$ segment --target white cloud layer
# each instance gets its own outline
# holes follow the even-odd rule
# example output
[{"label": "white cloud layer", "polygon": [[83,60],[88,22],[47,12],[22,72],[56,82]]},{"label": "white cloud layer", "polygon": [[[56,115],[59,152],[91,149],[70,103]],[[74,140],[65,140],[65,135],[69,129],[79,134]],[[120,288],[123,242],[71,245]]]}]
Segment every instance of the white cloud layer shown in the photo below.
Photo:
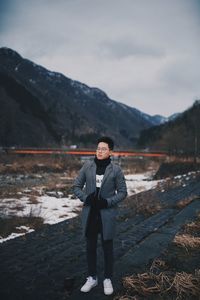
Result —
[{"label": "white cloud layer", "polygon": [[200,48],[200,5],[198,0],[108,0],[27,0],[3,0],[0,5],[0,35],[1,45],[13,48],[23,56],[51,70],[63,73],[68,77],[78,80],[89,85],[98,87],[105,91],[111,98],[137,108],[149,114],[161,114],[166,116],[187,109],[195,99],[200,98],[200,62],[199,58]]}]

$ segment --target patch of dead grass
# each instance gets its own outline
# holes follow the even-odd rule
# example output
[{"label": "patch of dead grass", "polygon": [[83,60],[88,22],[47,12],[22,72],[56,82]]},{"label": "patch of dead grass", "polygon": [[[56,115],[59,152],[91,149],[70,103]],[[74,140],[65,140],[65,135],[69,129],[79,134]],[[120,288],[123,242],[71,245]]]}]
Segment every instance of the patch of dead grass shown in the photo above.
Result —
[{"label": "patch of dead grass", "polygon": [[1,154],[0,159],[0,174],[20,173],[24,174],[28,173],[49,172],[62,172],[67,170],[68,173],[71,177],[71,173],[74,170],[79,170],[81,166],[81,162],[77,157],[73,157],[64,155],[27,155],[7,154]]},{"label": "patch of dead grass", "polygon": [[38,199],[36,195],[30,195],[29,199],[27,200],[29,201],[28,204],[36,204],[41,203]]},{"label": "patch of dead grass", "polygon": [[44,186],[43,187],[43,192],[45,193],[52,192],[52,191],[56,193],[61,192],[63,193],[63,197],[68,197],[69,194],[72,193],[72,184],[70,180],[67,180],[63,183],[60,182],[60,178],[57,176],[52,176],[49,180],[47,184]]},{"label": "patch of dead grass", "polygon": [[198,274],[194,274],[183,272],[178,272],[174,273],[174,272],[165,271],[158,274],[151,273],[153,272],[148,272],[131,276],[124,277],[122,281],[124,289],[125,289],[127,295],[117,296],[113,300],[135,299],[133,297],[138,296],[135,294],[141,295],[147,297],[152,296],[157,294],[165,296],[170,295],[168,296],[175,295],[176,299],[189,299],[193,296],[200,296],[200,277]]},{"label": "patch of dead grass", "polygon": [[183,199],[177,203],[176,207],[180,209],[182,209],[186,206],[188,205],[193,201],[197,199],[197,196],[192,195],[188,197]]},{"label": "patch of dead grass", "polygon": [[[184,300],[193,299],[200,299],[200,269],[193,270],[193,272],[187,271],[187,272],[183,269],[175,269],[173,263],[168,264],[162,259],[155,259],[153,262],[149,270],[145,273],[127,276],[122,279],[123,288],[120,294],[118,294],[113,300],[146,299],[175,299],[179,300],[186,299]],[[200,216],[199,214],[197,221],[186,224],[183,228],[183,232],[176,235],[173,244],[179,248],[179,252],[181,259],[186,259],[182,256],[183,250],[187,250],[188,255],[191,255],[192,250],[198,251],[200,247],[200,237],[198,237],[200,230]],[[165,252],[166,258],[169,259],[169,253]],[[195,236],[187,233],[194,233]]]},{"label": "patch of dead grass", "polygon": [[29,227],[33,229],[37,229],[42,227],[43,226],[44,226],[42,217],[36,217],[32,216],[28,217],[24,217],[12,216],[14,217],[4,218],[0,218],[0,236],[4,238],[11,234],[11,233],[15,232],[19,233],[19,229],[16,229],[16,227],[23,226],[23,225]]},{"label": "patch of dead grass", "polygon": [[135,195],[129,197],[123,202],[124,206],[128,208],[130,212],[129,211],[130,215],[131,216],[135,214],[142,214],[146,216],[150,216],[158,212],[162,209],[162,206],[160,201],[155,191],[153,190],[151,190],[151,191],[139,193]]},{"label": "patch of dead grass", "polygon": [[149,271],[129,276],[123,277],[122,282],[123,288],[120,293],[115,296],[113,300],[140,299],[144,300],[149,299],[174,299],[178,300],[185,299],[200,299],[200,269],[197,269],[192,273],[182,271],[171,270],[170,265],[162,258],[156,258],[150,267]]},{"label": "patch of dead grass", "polygon": [[0,190],[0,198],[13,198],[13,197],[18,199],[21,198],[21,194],[19,194],[21,191],[21,187],[17,186],[7,186],[5,187],[1,187]]},{"label": "patch of dead grass", "polygon": [[200,218],[194,222],[189,223],[184,226],[184,232],[188,234],[195,234],[199,233],[200,235]]},{"label": "patch of dead grass", "polygon": [[187,234],[179,234],[177,235],[176,235],[173,242],[178,246],[180,247],[184,247],[187,251],[188,250],[192,248],[197,248],[199,247],[200,249],[200,239],[199,237],[195,237],[191,235]]}]

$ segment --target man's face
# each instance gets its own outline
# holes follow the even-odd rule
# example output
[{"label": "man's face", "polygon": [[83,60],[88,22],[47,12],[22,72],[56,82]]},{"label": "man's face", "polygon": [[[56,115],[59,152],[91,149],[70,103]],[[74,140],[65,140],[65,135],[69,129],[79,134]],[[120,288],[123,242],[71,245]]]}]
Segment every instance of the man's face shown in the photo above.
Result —
[{"label": "man's face", "polygon": [[109,148],[107,143],[101,142],[100,142],[97,147],[96,151],[96,155],[99,160],[102,160],[108,158],[112,153],[112,152]]}]

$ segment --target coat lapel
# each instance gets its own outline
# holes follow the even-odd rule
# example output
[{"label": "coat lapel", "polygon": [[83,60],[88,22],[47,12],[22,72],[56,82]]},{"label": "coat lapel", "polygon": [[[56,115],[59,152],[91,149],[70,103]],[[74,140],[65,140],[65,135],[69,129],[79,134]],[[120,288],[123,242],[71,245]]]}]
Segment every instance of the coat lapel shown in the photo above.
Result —
[{"label": "coat lapel", "polygon": [[101,187],[101,189],[103,185],[109,176],[112,171],[112,164],[110,163],[106,168],[102,183]]},{"label": "coat lapel", "polygon": [[92,190],[95,190],[96,188],[96,165],[94,161],[91,165],[91,176]]}]

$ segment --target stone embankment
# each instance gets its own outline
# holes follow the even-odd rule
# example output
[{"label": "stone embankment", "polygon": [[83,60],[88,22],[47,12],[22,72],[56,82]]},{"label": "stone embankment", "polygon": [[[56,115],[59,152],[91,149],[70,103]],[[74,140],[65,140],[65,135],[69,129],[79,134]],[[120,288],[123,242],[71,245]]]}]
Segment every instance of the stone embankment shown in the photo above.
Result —
[{"label": "stone embankment", "polygon": [[[99,275],[99,285],[87,294],[82,294],[79,290],[85,279],[86,274],[85,243],[81,236],[81,229],[79,217],[62,222],[55,225],[47,226],[37,231],[4,243],[0,245],[0,263],[1,267],[0,278],[0,299],[5,300],[41,300],[88,299],[113,299],[114,296],[104,296],[102,287],[103,273],[103,264],[102,251],[100,241],[98,245],[99,259],[98,263]],[[118,234],[115,240],[115,275],[113,281],[116,292],[120,289],[120,280],[123,276],[144,271],[147,266],[166,249],[182,226],[187,223],[195,219],[200,212],[200,186],[198,178],[190,178],[185,184],[177,185],[170,185],[164,190],[156,190],[155,195],[159,199],[162,206],[161,210],[149,216],[141,214],[129,213],[127,218],[127,210],[131,209],[121,204],[120,214],[118,221]],[[152,191],[143,192],[144,197],[152,197]],[[129,200],[134,201],[134,196]]]}]

